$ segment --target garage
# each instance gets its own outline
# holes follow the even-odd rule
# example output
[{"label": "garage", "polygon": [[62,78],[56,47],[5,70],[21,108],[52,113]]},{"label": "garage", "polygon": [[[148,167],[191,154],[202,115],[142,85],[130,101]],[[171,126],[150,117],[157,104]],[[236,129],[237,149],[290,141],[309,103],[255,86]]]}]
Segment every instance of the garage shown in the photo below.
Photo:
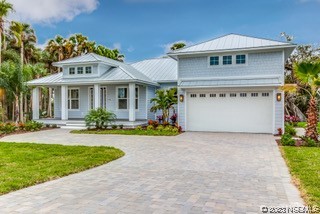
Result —
[{"label": "garage", "polygon": [[202,131],[225,132],[236,132],[259,133],[273,133],[273,96],[272,91],[254,91],[232,92],[222,92],[208,91],[206,92],[188,92],[186,102],[186,130],[191,131]]}]

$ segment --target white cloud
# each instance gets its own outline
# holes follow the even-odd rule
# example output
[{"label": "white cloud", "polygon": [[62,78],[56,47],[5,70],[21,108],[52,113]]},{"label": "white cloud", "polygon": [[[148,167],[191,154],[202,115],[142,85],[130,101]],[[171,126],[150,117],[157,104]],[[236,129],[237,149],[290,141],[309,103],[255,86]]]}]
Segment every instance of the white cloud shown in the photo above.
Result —
[{"label": "white cloud", "polygon": [[71,21],[73,18],[82,13],[90,13],[95,10],[98,6],[99,2],[98,0],[8,0],[8,2],[12,3],[14,7],[15,12],[11,14],[9,18],[21,21],[29,22],[34,23],[49,24],[56,23],[62,21]]},{"label": "white cloud", "polygon": [[114,43],[113,45],[113,49],[116,49],[121,50],[121,43]]},{"label": "white cloud", "polygon": [[193,44],[193,42],[188,41],[184,40],[180,40],[178,41],[174,41],[176,42],[168,43],[160,46],[164,48],[164,53],[167,53],[171,51],[170,47],[171,48],[173,44],[178,43],[185,43],[187,47],[188,46],[189,46]]}]

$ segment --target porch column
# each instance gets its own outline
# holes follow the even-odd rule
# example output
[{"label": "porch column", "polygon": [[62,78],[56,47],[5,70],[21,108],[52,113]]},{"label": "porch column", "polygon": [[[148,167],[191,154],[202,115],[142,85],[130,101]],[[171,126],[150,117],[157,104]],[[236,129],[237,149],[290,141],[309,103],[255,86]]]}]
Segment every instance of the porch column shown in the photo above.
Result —
[{"label": "porch column", "polygon": [[68,120],[68,86],[63,85],[62,87],[61,85],[61,119],[64,120]]},{"label": "porch column", "polygon": [[94,108],[96,109],[100,107],[100,85],[98,84],[94,84]]},{"label": "porch column", "polygon": [[39,119],[39,87],[35,87],[32,91],[32,119],[35,120]]},{"label": "porch column", "polygon": [[129,83],[129,121],[135,121],[136,117],[135,119],[135,96],[136,98],[135,91],[135,83]]}]

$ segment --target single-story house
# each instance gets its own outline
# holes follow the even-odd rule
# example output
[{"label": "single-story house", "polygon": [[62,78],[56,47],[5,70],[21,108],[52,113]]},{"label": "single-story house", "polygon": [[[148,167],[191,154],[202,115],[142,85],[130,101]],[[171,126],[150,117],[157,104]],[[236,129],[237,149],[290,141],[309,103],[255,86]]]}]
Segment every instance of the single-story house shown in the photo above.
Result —
[{"label": "single-story house", "polygon": [[229,34],[224,36],[177,50],[169,53],[165,57],[145,60],[130,64],[117,61],[91,53],[54,63],[53,65],[62,68],[62,72],[27,82],[31,86],[35,86],[33,90],[33,119],[39,119],[39,86],[52,87],[54,90],[54,117],[56,121],[69,121],[83,119],[90,109],[102,107],[115,113],[119,120],[140,124],[144,123],[149,119],[155,120],[156,114],[149,111],[152,105],[149,100],[155,97],[156,89],[177,87],[179,100],[176,111],[178,115],[178,124],[186,131],[244,132],[257,133],[277,133],[277,128],[284,128],[284,105],[283,92],[278,88],[284,84],[284,63],[296,46],[292,43],[278,41],[235,34]]}]

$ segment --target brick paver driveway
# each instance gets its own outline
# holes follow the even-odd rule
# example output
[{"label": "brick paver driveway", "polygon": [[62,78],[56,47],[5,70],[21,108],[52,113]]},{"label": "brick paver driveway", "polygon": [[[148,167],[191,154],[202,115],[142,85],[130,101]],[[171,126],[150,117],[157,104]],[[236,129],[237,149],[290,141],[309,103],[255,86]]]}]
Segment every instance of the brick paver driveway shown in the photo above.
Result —
[{"label": "brick paver driveway", "polygon": [[48,212],[53,213],[200,213],[204,212],[215,213],[237,213],[260,212],[260,205],[287,205],[294,202],[301,202],[298,192],[292,184],[284,162],[276,145],[272,135],[217,133],[185,133],[176,137],[117,136],[105,135],[79,135],[69,134],[67,130],[56,129],[48,131],[10,136],[0,140],[5,141],[20,141],[49,143],[93,145],[109,145],[117,147],[125,151],[126,155],[122,158],[105,165],[80,173],[4,195],[0,197],[0,205],[1,213],[7,212],[38,213]]}]

